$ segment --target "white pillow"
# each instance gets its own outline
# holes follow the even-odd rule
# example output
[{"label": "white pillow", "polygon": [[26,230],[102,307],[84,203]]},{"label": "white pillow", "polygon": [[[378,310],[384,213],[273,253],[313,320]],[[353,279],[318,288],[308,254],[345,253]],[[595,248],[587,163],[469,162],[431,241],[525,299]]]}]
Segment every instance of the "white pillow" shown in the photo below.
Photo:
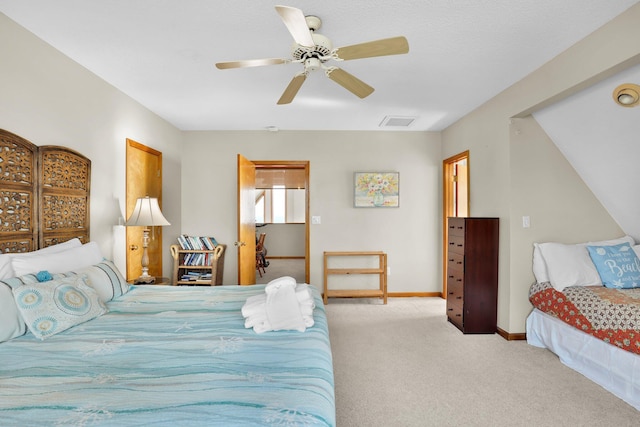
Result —
[{"label": "white pillow", "polygon": [[94,265],[100,263],[103,259],[99,246],[96,242],[90,242],[79,247],[69,249],[64,251],[51,254],[47,253],[43,254],[20,256],[12,256],[11,263],[16,276],[22,276],[31,273],[36,273],[42,271],[47,271],[53,274],[60,273]]},{"label": "white pillow", "polygon": [[72,277],[33,284],[27,284],[14,289],[13,293],[17,307],[32,334],[41,340],[97,317],[107,312],[106,308],[95,291],[85,283],[84,278],[80,276]]},{"label": "white pillow", "polygon": [[73,248],[82,246],[81,242],[77,237],[68,241],[30,252],[20,253],[9,253],[0,255],[0,280],[5,278],[14,277],[15,274],[11,265],[11,258],[18,256],[22,257],[27,256],[56,253],[64,251]]},{"label": "white pillow", "polygon": [[10,278],[16,276],[11,263],[11,258],[18,256],[26,256],[39,255],[45,253],[49,254],[64,251],[76,247],[82,246],[81,242],[77,237],[68,241],[55,245],[50,246],[36,251],[24,253],[9,253],[0,255],[0,280]]},{"label": "white pillow", "polygon": [[19,313],[10,287],[0,283],[0,343],[22,335],[26,332],[26,325]]},{"label": "white pillow", "polygon": [[550,281],[547,267],[544,259],[541,252],[540,244],[534,242],[533,261],[533,272],[537,283],[544,283]]},{"label": "white pillow", "polygon": [[128,283],[114,264],[110,261],[105,260],[98,264],[69,272],[66,274],[76,274],[84,277],[87,284],[97,292],[103,302],[107,302],[128,292],[130,288]]},{"label": "white pillow", "polygon": [[[556,290],[561,291],[566,287],[571,286],[587,286],[602,285],[600,277],[590,257],[586,246],[591,245],[606,246],[615,245],[623,243],[636,244],[631,236],[626,236],[621,238],[607,241],[581,243],[577,244],[565,244],[549,242],[537,244],[541,255],[547,270],[548,278],[552,285]],[[544,279],[544,273],[538,272],[537,279],[539,274]],[[534,248],[534,258],[535,256],[535,246]]]}]

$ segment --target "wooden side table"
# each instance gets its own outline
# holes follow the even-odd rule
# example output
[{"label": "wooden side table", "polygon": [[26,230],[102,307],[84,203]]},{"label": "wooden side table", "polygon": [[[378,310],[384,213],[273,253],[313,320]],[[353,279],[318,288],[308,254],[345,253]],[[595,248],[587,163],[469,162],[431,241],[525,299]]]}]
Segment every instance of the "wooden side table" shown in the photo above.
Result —
[{"label": "wooden side table", "polygon": [[[147,284],[149,285],[171,285],[171,279],[167,277],[155,277],[155,281],[152,283]],[[129,282],[130,284],[134,284],[133,282]]]}]

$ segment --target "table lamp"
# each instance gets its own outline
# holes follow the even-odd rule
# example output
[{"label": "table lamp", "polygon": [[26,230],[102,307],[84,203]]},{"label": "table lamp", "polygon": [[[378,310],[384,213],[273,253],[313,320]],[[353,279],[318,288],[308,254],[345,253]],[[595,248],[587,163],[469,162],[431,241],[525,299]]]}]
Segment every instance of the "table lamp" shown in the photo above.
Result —
[{"label": "table lamp", "polygon": [[163,215],[159,206],[158,199],[146,196],[137,200],[133,212],[125,224],[127,226],[141,226],[145,227],[143,230],[143,253],[141,261],[142,267],[142,274],[133,282],[136,284],[148,284],[155,282],[155,277],[149,275],[149,258],[148,254],[149,234],[149,227],[156,226],[166,226],[170,224]]}]

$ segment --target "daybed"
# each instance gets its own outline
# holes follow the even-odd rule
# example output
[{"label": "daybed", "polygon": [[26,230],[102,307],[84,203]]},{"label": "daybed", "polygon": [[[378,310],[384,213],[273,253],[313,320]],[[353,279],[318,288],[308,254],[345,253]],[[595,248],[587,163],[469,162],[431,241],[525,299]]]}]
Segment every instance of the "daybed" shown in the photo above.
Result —
[{"label": "daybed", "polygon": [[635,246],[632,238],[627,236],[616,240],[570,245],[547,243],[534,245],[534,273],[537,281],[530,287],[529,298],[535,308],[526,320],[527,343],[539,347],[546,348],[558,355],[561,362],[579,372],[639,410],[640,406],[640,287],[640,264],[636,252],[640,252],[640,246]]},{"label": "daybed", "polygon": [[39,147],[0,129],[0,159],[4,171],[0,179],[0,385],[0,425],[17,426],[260,426],[264,425],[335,426],[334,382],[327,321],[320,292],[309,286],[313,325],[300,331],[284,330],[259,332],[246,326],[242,308],[250,297],[266,294],[266,286],[179,287],[154,285],[130,286],[112,262],[104,259],[97,244],[89,241],[89,205],[90,161],[77,153],[60,147]]}]

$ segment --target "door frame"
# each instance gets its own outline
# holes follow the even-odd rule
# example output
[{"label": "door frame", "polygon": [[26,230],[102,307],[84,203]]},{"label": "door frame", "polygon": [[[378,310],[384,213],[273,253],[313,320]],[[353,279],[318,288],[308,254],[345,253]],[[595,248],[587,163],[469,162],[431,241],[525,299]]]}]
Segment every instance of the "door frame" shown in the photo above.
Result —
[{"label": "door frame", "polygon": [[[125,211],[127,219],[131,214],[135,206],[137,198],[146,196],[157,197],[161,209],[162,207],[162,175],[163,163],[162,152],[154,149],[129,138],[126,138],[126,143],[125,188]],[[149,194],[149,189],[148,182],[134,182],[129,175],[130,166],[130,158],[134,150],[147,155],[156,157],[156,164],[158,168],[153,175],[155,179],[154,187],[157,187],[157,194]],[[135,262],[135,268],[131,263],[132,244],[138,250],[142,240],[142,227],[136,227],[136,231],[132,230],[131,227],[125,227],[125,242],[126,246],[125,259],[125,273],[127,280],[132,281],[140,275],[131,271],[132,267],[137,271],[142,266]],[[152,250],[153,264],[149,265],[150,275],[159,277],[163,276],[163,264],[162,227],[151,227],[152,238],[150,242],[156,249]],[[139,191],[140,189],[139,185],[144,186],[143,191]],[[151,176],[148,172],[145,176]]]},{"label": "door frame", "polygon": [[237,154],[237,239],[234,244],[237,249],[237,273],[238,277],[237,282],[240,285],[253,285],[256,281],[255,277],[256,271],[255,214],[255,182],[256,178],[255,165],[252,161],[240,154]]},{"label": "door frame", "polygon": [[[310,255],[310,190],[309,186],[310,168],[310,161],[306,160],[250,160],[255,166],[256,170],[261,169],[304,169],[305,173],[305,282],[309,284],[310,278],[310,267],[309,263]],[[238,272],[240,272],[240,258],[238,258]],[[245,243],[255,245],[255,241],[251,242],[247,242]],[[238,218],[240,218],[240,212],[238,212]]]},{"label": "door frame", "polygon": [[[442,168],[443,174],[443,216],[442,220],[443,226],[442,242],[443,246],[443,254],[442,297],[446,299],[447,293],[447,280],[448,244],[448,236],[447,217],[454,216],[468,216],[470,211],[470,168],[469,149],[444,160]],[[458,212],[454,212],[454,205],[453,201],[459,193],[457,185],[465,185],[466,195],[466,212],[462,215]],[[465,176],[460,179],[456,174],[456,164],[466,159],[467,166]]]}]

